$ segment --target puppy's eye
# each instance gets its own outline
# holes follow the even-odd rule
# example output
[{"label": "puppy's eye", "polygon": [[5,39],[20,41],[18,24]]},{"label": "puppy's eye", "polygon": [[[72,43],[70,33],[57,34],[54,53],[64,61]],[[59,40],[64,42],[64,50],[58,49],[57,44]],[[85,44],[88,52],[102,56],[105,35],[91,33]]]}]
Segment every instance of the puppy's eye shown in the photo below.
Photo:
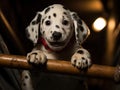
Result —
[{"label": "puppy's eye", "polygon": [[69,23],[69,21],[65,20],[63,20],[62,23],[64,25],[68,25]]},{"label": "puppy's eye", "polygon": [[45,20],[45,24],[48,26],[52,24],[51,23],[48,19],[46,22]]}]

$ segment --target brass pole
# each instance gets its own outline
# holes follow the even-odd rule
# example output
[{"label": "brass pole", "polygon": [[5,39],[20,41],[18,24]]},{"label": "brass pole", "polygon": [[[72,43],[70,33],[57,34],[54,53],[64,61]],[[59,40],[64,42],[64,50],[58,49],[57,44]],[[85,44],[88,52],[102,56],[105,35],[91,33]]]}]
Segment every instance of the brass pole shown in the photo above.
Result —
[{"label": "brass pole", "polygon": [[23,53],[25,53],[25,51],[23,45],[22,45],[20,40],[14,31],[14,30],[6,18],[4,14],[0,8],[0,19],[4,24],[7,29],[7,31],[11,37],[12,39],[10,40],[13,40],[17,46],[18,46],[20,51]]},{"label": "brass pole", "polygon": [[[92,77],[103,78],[110,79],[114,79],[115,71],[116,73],[116,68],[111,66],[106,66],[93,64],[88,70],[84,71],[82,71],[76,68],[72,65],[71,64],[69,61],[55,60],[48,60],[44,70],[47,71],[59,73],[69,74],[76,75],[83,75]],[[27,69],[33,69],[37,67],[34,66],[28,63],[25,56],[14,55],[10,55],[0,54],[0,66],[12,68]],[[40,69],[37,68],[39,71]]]}]

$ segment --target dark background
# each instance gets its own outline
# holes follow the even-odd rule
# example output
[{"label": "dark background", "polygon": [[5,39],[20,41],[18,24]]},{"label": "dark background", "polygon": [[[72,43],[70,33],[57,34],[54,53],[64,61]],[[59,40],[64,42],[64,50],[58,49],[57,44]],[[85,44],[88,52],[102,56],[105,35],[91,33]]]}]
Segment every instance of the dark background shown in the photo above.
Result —
[{"label": "dark background", "polygon": [[[27,39],[25,33],[25,29],[30,22],[36,14],[37,11],[41,11],[42,10],[46,7],[52,4],[57,3],[62,4],[71,10],[77,12],[81,18],[85,21],[89,28],[90,28],[91,34],[88,39],[87,39],[83,45],[84,48],[88,49],[88,50],[91,54],[93,63],[99,64],[110,65],[116,65],[119,63],[120,59],[120,28],[119,24],[120,18],[120,5],[119,0],[0,0],[0,32],[11,54],[21,55],[25,55],[32,50],[33,46],[31,42]],[[107,21],[107,25],[103,30],[99,32],[95,32],[92,28],[92,24],[97,17],[99,17],[100,16],[105,17]],[[92,78],[90,85],[94,86],[101,85],[101,81],[98,81],[100,82],[96,84],[97,80],[95,79],[94,81]],[[114,24],[115,24],[114,27],[110,27]],[[111,23],[111,19],[113,22],[115,23]]]}]

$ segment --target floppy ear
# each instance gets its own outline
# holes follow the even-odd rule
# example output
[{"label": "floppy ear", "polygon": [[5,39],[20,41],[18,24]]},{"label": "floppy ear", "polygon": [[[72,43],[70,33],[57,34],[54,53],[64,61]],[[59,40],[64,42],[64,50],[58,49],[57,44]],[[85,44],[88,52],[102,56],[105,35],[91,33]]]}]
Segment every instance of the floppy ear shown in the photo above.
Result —
[{"label": "floppy ear", "polygon": [[37,42],[39,37],[40,31],[40,27],[41,15],[42,17],[41,12],[37,12],[36,16],[34,18],[30,23],[28,27],[27,25],[26,32],[28,39],[30,39],[34,44],[34,46]]},{"label": "floppy ear", "polygon": [[71,14],[73,21],[75,33],[76,42],[80,45],[84,42],[90,33],[90,31],[88,27],[83,20],[81,20],[77,14],[78,13],[72,12],[71,13]]}]

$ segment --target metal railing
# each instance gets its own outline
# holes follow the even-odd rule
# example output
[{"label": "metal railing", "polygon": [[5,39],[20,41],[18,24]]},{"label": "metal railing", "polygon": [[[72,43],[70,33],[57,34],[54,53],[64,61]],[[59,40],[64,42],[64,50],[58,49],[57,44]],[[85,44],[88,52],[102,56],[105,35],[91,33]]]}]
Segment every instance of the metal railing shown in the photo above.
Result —
[{"label": "metal railing", "polygon": [[46,71],[58,73],[61,73],[73,75],[83,75],[89,77],[103,78],[108,79],[119,81],[120,73],[120,67],[107,66],[103,65],[98,65],[94,64],[88,69],[84,71],[77,68],[72,65],[69,61],[57,60],[48,60],[45,66],[43,67],[45,68],[40,68],[28,63],[25,56],[13,55],[0,54],[0,66],[12,68],[21,69],[37,69],[38,71],[42,69],[42,71],[43,71],[47,72]]}]

